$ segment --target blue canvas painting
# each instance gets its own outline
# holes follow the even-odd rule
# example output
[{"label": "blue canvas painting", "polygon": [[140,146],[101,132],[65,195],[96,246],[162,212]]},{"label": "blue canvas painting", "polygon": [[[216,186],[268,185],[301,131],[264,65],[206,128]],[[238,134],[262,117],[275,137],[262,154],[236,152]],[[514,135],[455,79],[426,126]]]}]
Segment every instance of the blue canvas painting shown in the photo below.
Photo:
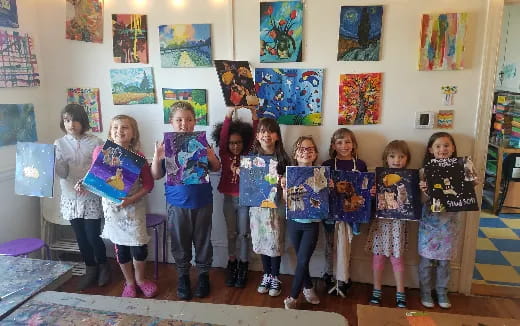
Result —
[{"label": "blue canvas painting", "polygon": [[376,170],[376,203],[376,217],[380,218],[384,218],[408,220],[418,220],[421,216],[421,208],[419,184],[419,177],[418,170],[414,169],[398,169],[378,167]]},{"label": "blue canvas painting", "polygon": [[242,156],[240,164],[239,203],[243,206],[277,208],[276,201],[278,195],[278,177],[277,168],[278,162],[270,156]]},{"label": "blue canvas painting", "polygon": [[289,166],[286,168],[287,190],[287,196],[286,215],[288,219],[327,219],[329,214],[329,194],[328,181],[330,177],[329,167],[324,166],[320,167]]},{"label": "blue canvas painting", "polygon": [[198,184],[209,183],[209,167],[207,153],[208,142],[204,131],[196,132],[170,132],[164,133],[165,160],[167,180],[167,185],[192,184]]},{"label": "blue canvas painting", "polygon": [[53,197],[54,174],[55,156],[55,147],[51,144],[41,144],[29,142],[17,142],[16,151],[15,194],[40,197]]},{"label": "blue canvas painting", "polygon": [[122,147],[109,140],[103,145],[103,149],[99,154],[95,160],[83,181],[83,186],[88,190],[102,197],[104,197],[118,204],[122,202],[122,198],[126,198],[134,183],[138,180],[143,165],[147,163],[145,158]]},{"label": "blue canvas painting", "polygon": [[368,223],[371,215],[371,204],[372,198],[370,194],[370,190],[374,183],[374,174],[366,172],[358,172],[338,170],[332,170],[331,177],[334,184],[330,197],[330,207],[332,219],[348,222]]},{"label": "blue canvas painting", "polygon": [[383,6],[341,6],[337,61],[379,61],[382,24]]},{"label": "blue canvas painting", "polygon": [[0,3],[0,26],[14,28],[19,28],[18,20],[16,0],[2,0]]},{"label": "blue canvas painting", "polygon": [[37,141],[35,117],[34,108],[32,104],[0,104],[0,146],[12,145],[18,142],[32,142]]},{"label": "blue canvas painting", "polygon": [[323,69],[293,69],[271,68],[256,68],[255,75],[257,94],[259,101],[259,116],[273,118],[277,120],[279,124],[294,125],[307,125],[312,126],[321,125],[322,121],[322,99],[323,77]]}]

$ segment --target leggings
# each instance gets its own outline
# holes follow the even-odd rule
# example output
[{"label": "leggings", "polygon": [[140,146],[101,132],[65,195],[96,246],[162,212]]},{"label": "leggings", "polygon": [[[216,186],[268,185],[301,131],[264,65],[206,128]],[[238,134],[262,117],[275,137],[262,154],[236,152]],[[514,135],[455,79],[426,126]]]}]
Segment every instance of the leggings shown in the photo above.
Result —
[{"label": "leggings", "polygon": [[124,264],[129,262],[133,259],[137,261],[142,261],[146,260],[147,254],[147,245],[137,246],[131,246],[117,245],[116,243],[115,248],[118,264]]},{"label": "leggings", "polygon": [[269,274],[277,277],[279,274],[280,267],[281,261],[281,256],[272,257],[265,255],[262,254],[261,257],[263,268],[264,274]]},{"label": "leggings", "polygon": [[[404,269],[403,257],[398,257],[398,258],[391,256],[390,259],[394,273],[394,274],[401,273],[405,270]],[[373,269],[376,270],[380,270],[380,271],[384,270],[384,261],[386,257],[386,256],[382,255],[378,255],[374,254],[373,257]]]},{"label": "leggings", "polygon": [[75,233],[79,249],[83,257],[86,266],[95,266],[98,264],[103,264],[107,261],[105,244],[100,237],[101,225],[101,219],[88,219],[78,218],[70,220],[71,225]]},{"label": "leggings", "polygon": [[309,289],[313,287],[312,281],[309,272],[309,263],[317,243],[319,232],[319,223],[312,222],[310,223],[300,223],[293,220],[288,220],[288,226],[289,236],[295,249],[297,258],[297,264],[291,290],[291,297],[295,299],[298,298],[299,292],[304,288]]}]

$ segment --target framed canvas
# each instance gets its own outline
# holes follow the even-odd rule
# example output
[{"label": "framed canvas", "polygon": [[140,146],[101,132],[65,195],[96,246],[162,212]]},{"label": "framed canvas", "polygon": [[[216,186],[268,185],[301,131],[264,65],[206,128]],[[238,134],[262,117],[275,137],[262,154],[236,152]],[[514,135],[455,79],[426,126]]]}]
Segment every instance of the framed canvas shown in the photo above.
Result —
[{"label": "framed canvas", "polygon": [[147,24],[147,15],[129,14],[112,14],[113,52],[114,61],[118,63],[148,63]]},{"label": "framed canvas", "polygon": [[212,65],[211,24],[175,24],[173,25],[159,25],[159,38],[161,67],[165,68],[180,67],[207,67]]},{"label": "framed canvas", "polygon": [[151,66],[146,68],[111,69],[110,72],[111,79],[113,100],[115,105],[153,104],[156,104],[156,96],[153,78],[153,74]]},{"label": "framed canvas", "polygon": [[100,196],[119,204],[123,201],[121,199],[127,197],[132,187],[139,177],[142,167],[147,163],[145,158],[120,146],[108,139],[104,145],[102,150],[93,163],[83,180],[83,186],[88,190]]},{"label": "framed canvas", "polygon": [[54,176],[55,156],[55,147],[51,144],[41,144],[29,142],[18,142],[16,148],[15,194],[21,195],[41,197],[53,197]]},{"label": "framed canvas", "polygon": [[382,77],[382,73],[368,73],[364,74],[346,74],[340,75],[339,94],[339,104],[338,125],[359,125],[376,124],[380,122],[381,99],[382,97],[381,91]]},{"label": "framed canvas", "polygon": [[321,125],[322,121],[322,105],[323,69],[296,69],[274,68],[255,68],[255,75],[257,94],[260,103],[258,112],[260,117],[270,117],[276,119],[279,124],[296,125]]},{"label": "framed canvas", "polygon": [[443,159],[432,159],[425,165],[424,170],[425,177],[429,188],[430,208],[432,212],[478,211],[479,209],[474,187],[474,182],[476,178],[476,174],[471,157],[467,156],[465,157],[458,157]]},{"label": "framed canvas", "polygon": [[91,129],[92,132],[101,132],[102,130],[101,108],[100,101],[99,88],[68,88],[67,91],[67,104],[78,104],[83,106],[88,116]]},{"label": "framed canvas", "polygon": [[286,208],[286,217],[289,219],[327,219],[329,212],[329,196],[328,181],[330,177],[330,172],[329,167],[322,166],[322,167],[313,166],[309,167],[299,166],[288,166],[286,169],[287,201]]},{"label": "framed canvas", "polygon": [[40,85],[40,78],[38,70],[36,55],[34,51],[34,39],[28,34],[23,34],[16,31],[11,32],[0,30],[0,62],[0,88],[23,87],[36,87]]},{"label": "framed canvas", "polygon": [[336,220],[348,222],[368,223],[371,215],[371,203],[372,199],[370,194],[370,190],[374,183],[374,174],[367,172],[360,172],[337,170],[330,171],[332,181],[334,185],[330,195],[330,205],[331,217]]},{"label": "framed canvas", "polygon": [[209,166],[207,154],[207,150],[208,144],[205,131],[198,131],[194,132],[168,132],[164,133],[165,160],[167,180],[167,185],[192,184],[198,184],[209,183]]},{"label": "framed canvas", "polygon": [[191,104],[195,111],[195,115],[196,125],[208,125],[208,110],[206,93],[206,89],[176,89],[162,88],[163,104],[164,124],[170,124],[170,109],[173,104],[180,101],[185,101]]},{"label": "framed canvas", "polygon": [[272,156],[241,156],[240,167],[239,196],[239,201],[241,206],[276,208],[276,202],[278,194],[278,177],[277,168],[278,162]]},{"label": "framed canvas", "polygon": [[33,142],[37,141],[35,117],[33,104],[0,104],[0,146],[12,145],[18,142]]},{"label": "framed canvas", "polygon": [[66,39],[88,42],[101,43],[103,42],[103,0],[66,0]]},{"label": "framed canvas", "polygon": [[419,174],[417,169],[400,169],[376,167],[376,217],[380,218],[384,218],[408,220],[419,220],[421,216],[421,211],[422,207],[420,198],[419,181]]},{"label": "framed canvas", "polygon": [[451,129],[453,128],[454,114],[454,110],[439,110],[439,111],[437,115],[437,127],[441,129]]},{"label": "framed canvas", "polygon": [[415,115],[415,128],[418,129],[429,129],[433,128],[435,122],[434,117],[435,119],[435,112],[431,111],[424,111],[420,112],[416,112]]},{"label": "framed canvas", "polygon": [[0,3],[0,26],[4,27],[15,28],[19,28],[18,20],[17,7],[16,0],[2,0]]},{"label": "framed canvas", "polygon": [[215,66],[221,88],[223,93],[226,106],[240,106],[255,105],[258,103],[258,99],[256,95],[255,85],[249,65],[248,61],[237,61],[215,60]]}]

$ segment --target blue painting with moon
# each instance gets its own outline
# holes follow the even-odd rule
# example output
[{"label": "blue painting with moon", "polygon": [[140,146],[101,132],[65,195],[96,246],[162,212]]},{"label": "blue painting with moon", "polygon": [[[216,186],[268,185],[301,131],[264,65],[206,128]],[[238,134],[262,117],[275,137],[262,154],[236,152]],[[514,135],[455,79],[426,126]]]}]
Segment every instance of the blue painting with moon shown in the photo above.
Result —
[{"label": "blue painting with moon", "polygon": [[328,182],[330,175],[329,167],[323,166],[319,167],[315,166],[289,166],[286,168],[287,188],[287,202],[286,215],[288,219],[327,219],[329,214],[329,193]]},{"label": "blue painting with moon", "polygon": [[18,142],[16,148],[16,161],[15,184],[15,193],[19,195],[35,196],[40,197],[53,197],[55,155],[55,147],[51,144],[41,144],[29,142]]},{"label": "blue painting with moon", "polygon": [[278,198],[278,178],[277,167],[278,163],[272,156],[241,156],[240,167],[239,196],[239,202],[241,206],[272,208],[277,208],[276,202]]},{"label": "blue painting with moon", "polygon": [[416,220],[420,219],[422,206],[420,201],[419,178],[419,172],[415,169],[399,169],[378,167],[376,170],[376,217],[380,218],[384,218],[408,220]]}]

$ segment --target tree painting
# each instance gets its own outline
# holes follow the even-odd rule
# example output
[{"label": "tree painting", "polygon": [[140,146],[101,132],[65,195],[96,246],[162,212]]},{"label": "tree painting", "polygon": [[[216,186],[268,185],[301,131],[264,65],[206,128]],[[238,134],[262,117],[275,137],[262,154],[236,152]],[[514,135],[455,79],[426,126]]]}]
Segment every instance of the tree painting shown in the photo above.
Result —
[{"label": "tree painting", "polygon": [[381,94],[381,83],[382,73],[368,73],[366,74],[348,74],[340,75],[339,98],[339,109],[338,124],[343,125],[356,125],[375,124],[379,123],[380,116]]},{"label": "tree painting", "polygon": [[112,93],[115,106],[116,105],[150,104],[156,103],[155,90],[153,82],[153,78],[152,67],[148,68],[113,69],[110,71],[112,87]]},{"label": "tree painting", "polygon": [[112,14],[113,38],[113,49],[114,61],[120,63],[148,63],[147,30],[147,15],[122,14]]}]

